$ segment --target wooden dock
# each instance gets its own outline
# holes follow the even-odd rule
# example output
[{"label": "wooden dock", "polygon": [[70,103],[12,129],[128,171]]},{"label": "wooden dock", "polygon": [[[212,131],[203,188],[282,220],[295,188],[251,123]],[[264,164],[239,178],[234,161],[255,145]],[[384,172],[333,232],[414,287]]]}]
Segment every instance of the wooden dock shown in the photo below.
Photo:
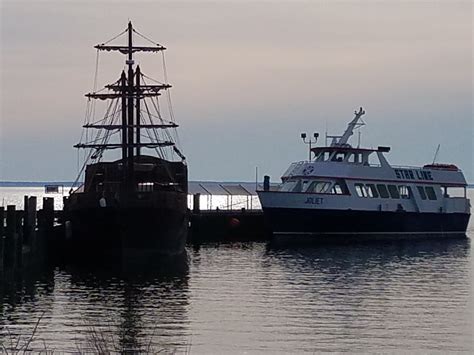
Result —
[{"label": "wooden dock", "polygon": [[266,230],[264,225],[263,214],[262,210],[250,210],[243,209],[239,210],[213,210],[193,211],[190,218],[190,228],[188,237],[188,241],[192,243],[213,242],[242,241],[255,241],[268,240],[270,232]]},{"label": "wooden dock", "polygon": [[43,198],[43,208],[37,211],[37,198],[25,196],[23,210],[16,210],[16,206],[10,205],[5,208],[0,206],[0,274],[6,273],[29,267],[45,261],[48,257],[49,245],[54,241],[56,233],[54,229],[56,213],[54,210],[54,200],[51,198]]},{"label": "wooden dock", "polygon": [[[62,210],[54,210],[54,198],[43,198],[43,208],[37,211],[37,197],[24,196],[24,210],[17,210],[15,205],[0,208],[0,274],[21,270],[46,261],[50,262],[65,254],[64,246],[66,238],[66,229],[64,223]],[[210,210],[201,210],[196,196],[193,210],[189,210],[189,224],[188,243],[196,244],[210,242],[249,241],[261,241],[269,239],[271,233],[264,227],[263,211],[247,209],[233,210],[220,209]]]}]

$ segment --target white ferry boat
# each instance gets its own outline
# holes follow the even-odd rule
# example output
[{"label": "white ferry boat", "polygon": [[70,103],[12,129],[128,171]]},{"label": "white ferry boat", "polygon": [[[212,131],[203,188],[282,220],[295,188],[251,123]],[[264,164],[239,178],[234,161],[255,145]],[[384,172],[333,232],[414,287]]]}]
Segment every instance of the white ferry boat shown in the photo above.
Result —
[{"label": "white ferry boat", "polygon": [[326,136],[332,139],[331,145],[310,148],[310,160],[292,163],[282,177],[282,183],[276,188],[271,188],[267,177],[262,191],[258,191],[266,222],[271,229],[275,238],[286,238],[293,239],[300,237],[322,240],[344,240],[382,238],[411,238],[419,236],[464,237],[470,216],[470,202],[466,195],[467,183],[461,170],[450,164],[429,164],[422,167],[400,167],[390,165],[384,154],[390,151],[389,147],[379,146],[376,150],[351,146],[348,142],[356,129],[365,124],[360,118],[366,113],[361,107],[342,136]]}]

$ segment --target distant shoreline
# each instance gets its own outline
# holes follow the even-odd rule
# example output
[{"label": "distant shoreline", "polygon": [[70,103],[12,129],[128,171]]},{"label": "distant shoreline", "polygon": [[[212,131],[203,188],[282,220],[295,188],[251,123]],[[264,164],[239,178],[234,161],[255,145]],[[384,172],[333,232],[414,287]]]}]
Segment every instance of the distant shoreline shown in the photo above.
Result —
[{"label": "distant shoreline", "polygon": [[[0,187],[43,187],[46,185],[54,185],[73,186],[75,182],[71,181],[0,181]],[[80,185],[82,183],[76,183],[76,185]]]},{"label": "distant shoreline", "polygon": [[[0,187],[43,187],[46,185],[55,185],[74,186],[74,181],[0,181]],[[228,181],[224,182],[218,181],[202,181],[188,181],[191,183],[205,183],[228,184],[255,184],[255,182],[248,182]],[[76,182],[75,186],[80,186],[84,182]]]},{"label": "distant shoreline", "polygon": [[[74,186],[74,181],[0,181],[0,187],[43,187],[46,185],[58,185],[69,186]],[[189,181],[192,182],[198,183],[205,182],[214,182],[212,181]],[[468,184],[467,188],[474,188],[474,184]],[[80,186],[83,182],[77,182],[75,186]],[[234,182],[225,182],[225,183],[229,184]],[[235,182],[237,184],[242,182]],[[221,182],[215,182],[218,183],[223,183]]]}]

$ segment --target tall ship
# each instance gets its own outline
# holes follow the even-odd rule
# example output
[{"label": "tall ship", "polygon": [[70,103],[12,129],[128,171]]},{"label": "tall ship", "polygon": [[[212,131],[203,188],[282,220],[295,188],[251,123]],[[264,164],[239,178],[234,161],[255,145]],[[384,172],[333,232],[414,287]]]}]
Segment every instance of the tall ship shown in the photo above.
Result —
[{"label": "tall ship", "polygon": [[[324,146],[310,147],[310,160],[292,163],[283,175],[281,184],[274,188],[270,186],[268,176],[262,191],[258,191],[266,222],[272,231],[274,238],[289,240],[342,241],[381,238],[413,238],[422,236],[455,237],[464,237],[470,216],[470,202],[466,195],[467,183],[461,170],[453,164],[439,164],[434,162],[420,167],[410,167],[392,166],[384,155],[390,151],[390,147],[380,146],[375,149],[351,145],[349,141],[355,130],[365,124],[362,118],[366,111],[360,108],[341,136],[325,136],[332,141]],[[319,135],[315,133],[313,143],[317,140]],[[304,141],[307,135],[301,134]]]},{"label": "tall ship", "polygon": [[[93,91],[87,94],[88,103],[81,141],[74,146],[84,152],[84,164],[77,179],[83,179],[83,185],[71,192],[64,206],[67,241],[72,251],[87,254],[131,256],[148,256],[181,254],[184,250],[188,226],[187,203],[187,167],[185,157],[178,148],[177,124],[174,120],[164,57],[165,47],[150,40],[135,29],[130,21],[125,30],[108,42],[97,45],[97,63]],[[100,90],[95,89],[97,85],[99,54],[103,51],[117,52],[125,56],[125,66],[118,78]],[[162,64],[164,82],[153,78],[142,71],[133,55],[139,52],[162,54],[159,60]],[[124,35],[128,39],[125,45],[111,44]],[[105,113],[97,119],[98,103],[102,102]],[[137,43],[137,38],[148,43],[143,45]],[[164,104],[160,98],[161,94],[166,98]]]}]

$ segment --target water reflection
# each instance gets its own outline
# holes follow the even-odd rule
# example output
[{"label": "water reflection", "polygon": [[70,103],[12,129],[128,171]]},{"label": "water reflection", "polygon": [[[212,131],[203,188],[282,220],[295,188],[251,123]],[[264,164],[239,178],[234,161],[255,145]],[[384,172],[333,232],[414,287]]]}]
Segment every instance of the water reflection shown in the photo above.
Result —
[{"label": "water reflection", "polygon": [[282,247],[271,243],[267,244],[267,255],[292,264],[290,268],[307,267],[324,272],[347,272],[355,269],[363,271],[367,271],[372,265],[379,265],[398,264],[402,261],[412,262],[426,260],[432,262],[433,258],[446,257],[457,259],[466,259],[470,252],[470,239],[466,238],[456,239],[431,239],[388,241],[381,241],[366,243],[342,244],[328,244],[308,246]]},{"label": "water reflection", "polygon": [[371,352],[425,352],[472,351],[473,308],[472,301],[472,255],[470,239],[455,240],[427,240],[371,243],[346,245],[322,245],[310,248],[279,248],[263,243],[238,243],[208,244],[190,247],[186,259],[166,265],[141,268],[134,267],[76,266],[58,267],[31,281],[16,281],[2,297],[1,325],[16,334],[27,334],[44,311],[44,317],[40,324],[35,350],[43,350],[43,338],[49,348],[69,352],[91,349],[91,334],[99,334],[110,340],[114,351],[144,350],[150,340],[153,352],[231,353],[254,352],[288,353],[332,351]]},{"label": "water reflection", "polygon": [[[49,297],[43,297],[38,305],[32,299],[24,297],[16,300],[21,306],[22,312],[12,307],[2,313],[2,326],[7,324],[15,339],[31,331],[31,327],[17,327],[23,323],[32,323],[35,313],[38,318],[44,312],[38,331],[32,344],[33,349],[44,350],[43,340],[49,349],[59,349],[66,351],[97,352],[99,348],[118,351],[173,351],[187,346],[188,338],[187,320],[188,296],[188,279],[189,275],[187,255],[183,254],[179,259],[156,264],[151,267],[104,267],[100,268],[81,265],[55,269],[50,278],[54,286]],[[8,293],[1,297],[3,307],[9,303]],[[44,287],[42,281],[34,281]],[[16,294],[25,292],[17,289]],[[1,334],[6,335],[5,327]]]},{"label": "water reflection", "polygon": [[42,268],[29,269],[14,273],[8,272],[0,276],[0,350],[5,346],[9,351],[18,349],[25,344],[31,335],[34,325],[30,324],[30,316],[35,315],[35,323],[41,315],[40,311],[35,313],[35,305],[40,304],[43,309],[52,309],[51,295],[54,291],[54,273],[51,268],[41,267]]},{"label": "water reflection", "polygon": [[[455,239],[451,240],[429,240],[386,242],[351,245],[330,245],[307,248],[289,248],[283,249],[267,247],[267,267],[273,268],[277,264],[291,286],[290,297],[296,300],[300,308],[310,320],[301,332],[318,344],[316,351],[366,351],[368,345],[389,351],[399,350],[403,339],[403,349],[414,351],[430,350],[441,351],[460,351],[472,348],[472,308],[470,293],[470,239]],[[443,341],[438,338],[442,333]]]},{"label": "water reflection", "polygon": [[36,303],[43,295],[47,295],[52,293],[54,289],[54,273],[53,268],[45,267],[43,268],[28,269],[21,272],[11,273],[7,273],[0,277],[0,327],[4,326],[3,320],[7,319],[9,313],[15,310],[17,306],[23,303]]}]

